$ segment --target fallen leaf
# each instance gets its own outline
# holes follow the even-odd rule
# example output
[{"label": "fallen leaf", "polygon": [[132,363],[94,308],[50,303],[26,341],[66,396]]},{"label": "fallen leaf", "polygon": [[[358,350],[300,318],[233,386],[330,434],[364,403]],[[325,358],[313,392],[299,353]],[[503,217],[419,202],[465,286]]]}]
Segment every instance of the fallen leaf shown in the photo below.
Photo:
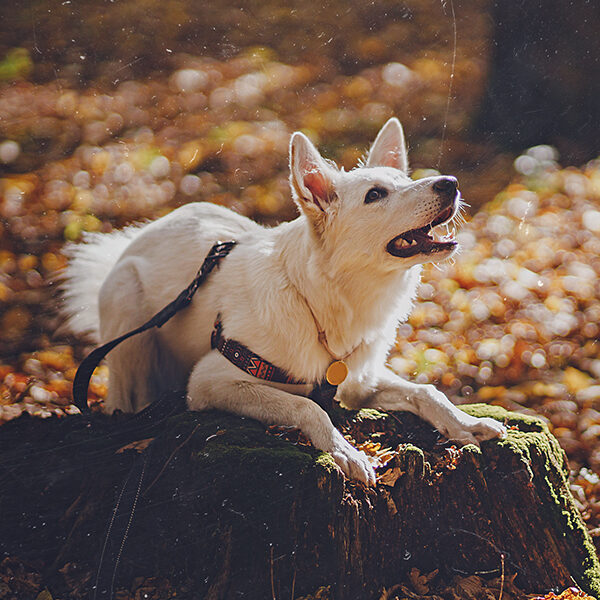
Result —
[{"label": "fallen leaf", "polygon": [[385,485],[393,488],[396,482],[405,472],[398,467],[393,467],[385,471],[377,480],[379,484]]},{"label": "fallen leaf", "polygon": [[590,386],[593,381],[591,377],[585,373],[573,367],[567,367],[564,372],[563,381],[569,392],[574,394]]},{"label": "fallen leaf", "polygon": [[409,578],[412,585],[415,591],[420,594],[427,594],[429,591],[428,580],[427,576],[421,574],[419,569],[413,567],[409,573]]},{"label": "fallen leaf", "polygon": [[139,453],[143,452],[155,438],[154,437],[148,438],[135,441],[125,445],[118,449],[115,453],[122,453],[128,450],[133,450]]}]

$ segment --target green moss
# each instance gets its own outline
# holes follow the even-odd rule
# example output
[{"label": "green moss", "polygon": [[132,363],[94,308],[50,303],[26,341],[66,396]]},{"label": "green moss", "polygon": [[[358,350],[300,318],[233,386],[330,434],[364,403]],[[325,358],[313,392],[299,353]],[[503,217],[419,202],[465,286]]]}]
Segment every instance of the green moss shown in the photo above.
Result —
[{"label": "green moss", "polygon": [[331,473],[337,470],[336,464],[333,458],[329,453],[325,452],[321,452],[317,457],[315,462],[318,467],[328,473]]},{"label": "green moss", "polygon": [[408,476],[417,480],[428,477],[431,471],[430,463],[426,459],[425,454],[423,450],[409,443],[407,444],[402,444],[398,447],[399,457],[398,461],[400,468],[408,474]]},{"label": "green moss", "polygon": [[471,454],[481,456],[482,453],[481,448],[474,444],[468,444],[464,446],[461,449],[463,456],[469,454]]},{"label": "green moss", "polygon": [[5,82],[11,82],[23,79],[27,79],[33,69],[33,62],[27,49],[23,48],[15,48],[10,50],[0,62],[0,81]]},{"label": "green moss", "polygon": [[371,420],[375,421],[386,418],[386,413],[383,412],[376,409],[364,408],[357,412],[355,418],[358,422]]},{"label": "green moss", "polygon": [[468,414],[480,417],[489,417],[499,421],[505,423],[509,426],[516,425],[523,431],[543,431],[548,432],[547,428],[543,420],[538,417],[508,411],[502,407],[481,403],[473,403],[475,404],[461,405],[459,408]]},{"label": "green moss", "polygon": [[472,404],[459,407],[466,413],[478,417],[489,417],[504,423],[507,427],[507,438],[484,442],[484,446],[491,444],[503,448],[520,457],[529,474],[531,480],[534,476],[531,467],[532,457],[531,453],[534,448],[537,455],[547,457],[552,463],[553,467],[562,470],[566,477],[568,472],[563,451],[556,440],[550,433],[544,421],[538,417],[510,412],[501,407],[482,404]]}]

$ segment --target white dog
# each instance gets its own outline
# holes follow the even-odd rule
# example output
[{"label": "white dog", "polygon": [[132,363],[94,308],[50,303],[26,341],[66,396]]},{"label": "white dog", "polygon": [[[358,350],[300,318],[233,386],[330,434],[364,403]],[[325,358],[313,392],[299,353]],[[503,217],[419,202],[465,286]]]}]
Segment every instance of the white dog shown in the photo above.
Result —
[{"label": "white dog", "polygon": [[[336,398],[349,408],[372,407],[395,411],[409,411],[425,419],[449,438],[467,444],[505,435],[504,426],[491,418],[475,418],[461,411],[433,386],[407,382],[384,366],[399,323],[408,317],[415,296],[423,263],[449,258],[458,246],[452,238],[433,238],[431,228],[453,219],[460,201],[454,177],[433,177],[412,181],[408,176],[407,154],[401,124],[393,117],[380,131],[363,165],[347,173],[322,157],[305,135],[294,133],[290,144],[291,189],[302,214],[293,221],[268,229],[227,209],[207,203],[191,203],[150,224],[110,234],[90,235],[85,243],[67,249],[72,260],[66,271],[64,313],[73,332],[94,335],[96,340],[107,341],[147,321],[189,284],[216,240],[237,240],[237,245],[199,289],[191,304],[162,327],[129,339],[108,356],[110,378],[107,410],[139,411],[166,390],[187,388],[190,409],[221,409],[268,423],[299,427],[317,448],[329,452],[346,475],[374,485],[375,475],[367,457],[352,446],[332,424],[326,412],[306,396],[314,383],[322,380],[330,364],[342,356],[349,375],[339,387]],[[302,383],[278,383],[258,378],[238,367],[210,343],[217,314],[221,320],[224,339],[233,340]]]}]

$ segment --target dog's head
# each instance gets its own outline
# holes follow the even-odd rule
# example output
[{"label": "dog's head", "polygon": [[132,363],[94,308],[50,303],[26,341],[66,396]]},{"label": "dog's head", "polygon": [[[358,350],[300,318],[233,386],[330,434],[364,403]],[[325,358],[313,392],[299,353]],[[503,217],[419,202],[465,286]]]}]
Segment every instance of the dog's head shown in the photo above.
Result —
[{"label": "dog's head", "polygon": [[393,117],[383,126],[372,145],[364,164],[348,172],[338,169],[335,164],[324,159],[306,136],[298,132],[293,134],[290,145],[290,180],[294,198],[308,222],[321,247],[339,265],[367,266],[386,271],[404,269],[414,265],[448,258],[457,250],[457,243],[448,232],[445,238],[437,234],[434,228],[449,223],[456,215],[460,205],[457,179],[446,176],[430,177],[415,181],[408,176],[407,153],[401,123]]}]

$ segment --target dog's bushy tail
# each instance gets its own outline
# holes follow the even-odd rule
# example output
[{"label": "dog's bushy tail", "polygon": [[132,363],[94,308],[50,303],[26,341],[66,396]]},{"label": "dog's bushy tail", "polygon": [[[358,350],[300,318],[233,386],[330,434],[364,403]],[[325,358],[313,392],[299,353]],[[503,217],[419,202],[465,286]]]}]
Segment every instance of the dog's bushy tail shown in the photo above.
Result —
[{"label": "dog's bushy tail", "polygon": [[57,333],[70,333],[86,338],[95,343],[99,343],[99,291],[109,273],[123,252],[141,230],[141,226],[135,225],[122,230],[107,234],[91,233],[84,234],[83,243],[70,243],[64,247],[63,252],[69,259],[67,267],[56,276],[59,283],[60,305],[59,311],[64,319]]}]

